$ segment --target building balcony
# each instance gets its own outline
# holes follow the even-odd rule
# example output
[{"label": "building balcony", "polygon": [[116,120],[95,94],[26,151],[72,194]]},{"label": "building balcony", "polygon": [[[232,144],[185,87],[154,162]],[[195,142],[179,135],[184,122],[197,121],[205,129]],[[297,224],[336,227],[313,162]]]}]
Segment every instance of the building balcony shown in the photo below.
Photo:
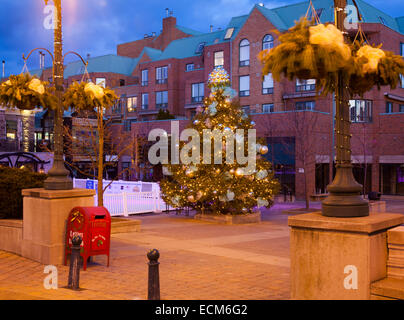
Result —
[{"label": "building balcony", "polygon": [[168,83],[168,79],[166,78],[164,79],[158,79],[156,80],[156,84],[167,84]]}]

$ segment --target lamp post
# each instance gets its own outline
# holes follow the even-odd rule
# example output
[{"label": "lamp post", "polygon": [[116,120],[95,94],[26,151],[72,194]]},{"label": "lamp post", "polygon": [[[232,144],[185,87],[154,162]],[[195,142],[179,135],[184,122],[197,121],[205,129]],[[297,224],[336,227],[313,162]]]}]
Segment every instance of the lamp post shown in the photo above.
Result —
[{"label": "lamp post", "polygon": [[[369,203],[361,197],[362,186],[356,182],[352,172],[351,149],[351,140],[349,110],[348,102],[349,100],[349,93],[342,73],[340,72],[337,79],[337,88],[335,94],[336,105],[335,122],[335,138],[336,160],[336,175],[332,184],[328,186],[329,195],[322,203],[322,215],[332,217],[361,217],[369,215]],[[335,16],[335,23],[338,29],[346,35],[344,24],[346,17],[346,0],[334,0]]]},{"label": "lamp post", "polygon": [[[56,17],[54,35],[54,50],[53,73],[53,80],[55,88],[55,95],[59,104],[54,112],[54,159],[52,167],[48,173],[48,177],[44,184],[45,190],[69,190],[73,189],[73,183],[68,171],[64,166],[63,149],[63,132],[62,128],[63,124],[63,112],[62,99],[64,88],[63,89],[64,74],[62,40],[62,17],[61,0],[53,0],[56,11]],[[47,4],[49,0],[45,0],[45,4]]]}]

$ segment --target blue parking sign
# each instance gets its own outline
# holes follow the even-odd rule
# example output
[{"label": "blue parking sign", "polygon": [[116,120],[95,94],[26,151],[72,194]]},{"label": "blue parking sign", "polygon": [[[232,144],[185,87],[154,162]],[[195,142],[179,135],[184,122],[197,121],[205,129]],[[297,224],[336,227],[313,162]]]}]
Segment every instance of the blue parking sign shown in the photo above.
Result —
[{"label": "blue parking sign", "polygon": [[94,189],[94,182],[95,181],[90,180],[86,181],[86,189]]}]

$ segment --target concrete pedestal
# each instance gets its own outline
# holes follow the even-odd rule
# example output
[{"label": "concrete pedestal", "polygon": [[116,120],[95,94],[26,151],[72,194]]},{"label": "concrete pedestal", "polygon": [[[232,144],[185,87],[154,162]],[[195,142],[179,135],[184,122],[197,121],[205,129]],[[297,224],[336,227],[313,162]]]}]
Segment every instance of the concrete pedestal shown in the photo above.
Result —
[{"label": "concrete pedestal", "polygon": [[73,208],[77,206],[94,206],[94,199],[95,191],[84,189],[62,190],[27,189],[22,191],[23,198],[23,223],[22,256],[47,265],[56,265],[63,264],[65,241],[66,225],[68,215]]},{"label": "concrete pedestal", "polygon": [[297,300],[365,300],[370,299],[370,286],[372,282],[385,278],[387,274],[387,259],[388,255],[387,242],[387,231],[404,223],[404,215],[383,213],[371,214],[367,217],[351,218],[336,218],[322,216],[320,212],[291,217],[288,221],[291,228],[290,247],[291,259],[291,298]]}]

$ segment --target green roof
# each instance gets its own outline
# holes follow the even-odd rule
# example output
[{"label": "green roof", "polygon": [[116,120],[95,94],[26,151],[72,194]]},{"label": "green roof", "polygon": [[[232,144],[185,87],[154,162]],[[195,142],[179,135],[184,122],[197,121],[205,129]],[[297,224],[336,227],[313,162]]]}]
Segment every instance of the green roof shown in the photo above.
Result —
[{"label": "green roof", "polygon": [[[110,54],[103,56],[91,58],[88,61],[88,65],[87,69],[89,73],[93,73],[98,72],[105,73],[109,72],[114,73],[130,76],[131,75],[139,60],[138,58],[132,58]],[[81,60],[69,63],[65,66],[64,77],[67,78],[72,76],[79,75],[83,74],[85,69],[83,64]]]},{"label": "green roof", "polygon": [[162,52],[161,50],[156,49],[148,47],[144,47],[144,48],[139,56],[139,61],[142,58],[143,54],[147,54],[150,58],[152,61],[159,60],[157,59],[161,56]]},{"label": "green roof", "polygon": [[200,43],[205,43],[205,46],[217,43],[223,40],[225,32],[224,30],[220,31],[203,34],[199,36],[184,38],[172,41],[166,48],[161,55],[157,60],[163,60],[173,58],[182,59],[190,57],[202,55],[196,52],[198,47]]},{"label": "green roof", "polygon": [[[306,14],[309,5],[309,1],[306,1],[271,9],[256,5],[255,6],[267,19],[271,21],[278,30],[283,31],[292,27],[295,21],[297,21]],[[369,4],[362,0],[357,0],[358,8],[364,23],[383,23],[388,27],[398,32],[403,33],[403,22],[399,21],[400,18],[396,19]],[[329,22],[334,22],[334,0],[313,0],[313,5],[316,10],[323,9],[320,18],[321,23]],[[347,0],[348,5],[353,5],[353,0]]]},{"label": "green roof", "polygon": [[187,34],[189,34],[195,36],[203,34],[203,33],[189,28],[177,25],[176,24],[176,28],[181,31]]},{"label": "green roof", "polygon": [[399,30],[400,28],[400,32],[404,34],[404,16],[402,17],[400,17],[396,18],[397,23],[398,25]]}]

